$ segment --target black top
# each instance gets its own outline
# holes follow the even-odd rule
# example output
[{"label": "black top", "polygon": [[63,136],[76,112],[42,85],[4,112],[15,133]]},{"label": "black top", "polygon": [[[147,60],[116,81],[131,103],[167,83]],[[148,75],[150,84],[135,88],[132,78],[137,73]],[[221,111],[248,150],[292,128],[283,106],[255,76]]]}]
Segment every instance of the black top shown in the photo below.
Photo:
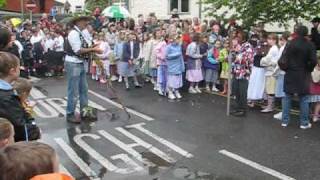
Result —
[{"label": "black top", "polygon": [[317,28],[312,28],[311,33],[311,39],[315,46],[317,50],[320,50],[320,34]]}]

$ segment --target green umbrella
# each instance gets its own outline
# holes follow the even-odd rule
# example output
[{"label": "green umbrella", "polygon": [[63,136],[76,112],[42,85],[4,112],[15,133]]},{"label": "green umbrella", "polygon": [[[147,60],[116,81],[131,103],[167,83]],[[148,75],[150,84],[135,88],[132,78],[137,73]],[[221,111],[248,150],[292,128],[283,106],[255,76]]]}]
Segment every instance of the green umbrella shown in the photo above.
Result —
[{"label": "green umbrella", "polygon": [[106,16],[107,17],[119,19],[127,18],[130,17],[130,14],[126,8],[116,5],[115,5],[108,7],[102,11],[102,15]]}]

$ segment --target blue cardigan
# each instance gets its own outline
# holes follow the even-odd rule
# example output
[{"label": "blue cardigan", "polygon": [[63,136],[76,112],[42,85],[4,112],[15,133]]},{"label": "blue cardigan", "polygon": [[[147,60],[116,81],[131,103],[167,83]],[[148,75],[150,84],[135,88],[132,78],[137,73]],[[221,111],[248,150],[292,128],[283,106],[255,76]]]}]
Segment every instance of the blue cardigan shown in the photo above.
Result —
[{"label": "blue cardigan", "polygon": [[114,47],[114,53],[116,57],[117,60],[123,61],[123,47],[125,43],[124,41],[119,41],[121,42],[117,42]]},{"label": "blue cardigan", "polygon": [[203,67],[206,69],[219,70],[219,61],[217,58],[216,60],[213,54],[213,48],[212,48],[208,51],[208,55],[206,56],[204,61],[203,62]]},{"label": "blue cardigan", "polygon": [[[123,61],[128,62],[131,58],[131,53],[130,42],[128,42],[124,44],[123,49]],[[138,42],[134,42],[133,51],[133,59],[137,59],[139,56],[140,50],[140,46]]]},{"label": "blue cardigan", "polygon": [[171,75],[176,75],[181,74],[185,71],[185,67],[183,58],[182,49],[181,45],[174,43],[170,44],[166,47],[166,57],[168,69],[168,74]]}]

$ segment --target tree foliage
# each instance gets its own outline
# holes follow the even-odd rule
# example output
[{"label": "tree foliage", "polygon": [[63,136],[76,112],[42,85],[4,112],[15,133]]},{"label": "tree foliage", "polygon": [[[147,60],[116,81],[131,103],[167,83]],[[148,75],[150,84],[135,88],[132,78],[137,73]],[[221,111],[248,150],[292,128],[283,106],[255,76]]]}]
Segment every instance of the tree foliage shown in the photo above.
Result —
[{"label": "tree foliage", "polygon": [[93,12],[96,8],[100,8],[102,10],[106,8],[108,5],[109,7],[109,5],[111,1],[109,0],[86,0],[85,3],[85,9],[90,11]]},{"label": "tree foliage", "polygon": [[224,20],[227,14],[231,14],[231,17],[241,20],[246,27],[250,26],[257,22],[269,23],[273,23],[277,22],[281,25],[287,25],[289,20],[293,20],[304,19],[309,20],[314,17],[320,14],[320,10],[319,6],[320,0],[202,0],[206,7],[205,11],[208,16],[212,16]]},{"label": "tree foliage", "polygon": [[1,8],[5,7],[6,3],[6,0],[0,0],[0,8]]}]

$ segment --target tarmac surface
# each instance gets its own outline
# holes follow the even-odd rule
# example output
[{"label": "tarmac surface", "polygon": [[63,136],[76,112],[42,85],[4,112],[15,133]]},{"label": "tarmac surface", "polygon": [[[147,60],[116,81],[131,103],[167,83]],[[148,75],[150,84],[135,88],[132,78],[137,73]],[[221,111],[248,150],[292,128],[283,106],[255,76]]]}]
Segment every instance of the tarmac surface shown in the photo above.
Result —
[{"label": "tarmac surface", "polygon": [[[193,95],[182,92],[183,98],[178,101],[170,101],[166,98],[158,96],[150,84],[145,84],[144,88],[126,91],[123,84],[113,83],[119,99],[105,86],[89,80],[89,97],[91,106],[99,109],[99,118],[97,122],[83,122],[79,125],[67,123],[65,119],[66,95],[66,80],[53,78],[36,81],[32,94],[32,99],[38,103],[34,109],[37,115],[37,122],[43,133],[42,141],[50,144],[55,148],[60,158],[61,170],[70,174],[78,180],[184,180],[271,180],[275,179],[294,180],[320,180],[320,125],[314,124],[312,129],[306,130],[299,130],[296,116],[287,128],[282,128],[279,121],[272,118],[272,114],[262,114],[256,110],[251,110],[247,113],[247,117],[239,118],[226,116],[226,98],[206,93]],[[128,114],[122,109],[121,102],[127,108]]]}]

